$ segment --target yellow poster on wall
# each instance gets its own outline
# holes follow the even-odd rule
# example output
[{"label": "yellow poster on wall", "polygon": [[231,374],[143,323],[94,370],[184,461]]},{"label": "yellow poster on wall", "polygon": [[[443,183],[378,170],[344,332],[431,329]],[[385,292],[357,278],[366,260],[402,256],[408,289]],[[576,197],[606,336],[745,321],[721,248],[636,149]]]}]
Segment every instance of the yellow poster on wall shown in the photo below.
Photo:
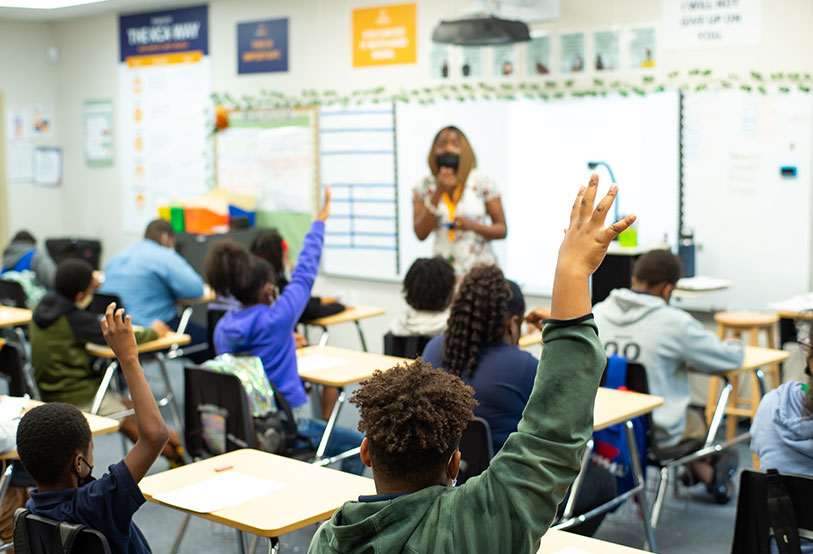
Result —
[{"label": "yellow poster on wall", "polygon": [[404,4],[357,9],[353,11],[353,67],[395,64],[416,63],[416,3]]}]

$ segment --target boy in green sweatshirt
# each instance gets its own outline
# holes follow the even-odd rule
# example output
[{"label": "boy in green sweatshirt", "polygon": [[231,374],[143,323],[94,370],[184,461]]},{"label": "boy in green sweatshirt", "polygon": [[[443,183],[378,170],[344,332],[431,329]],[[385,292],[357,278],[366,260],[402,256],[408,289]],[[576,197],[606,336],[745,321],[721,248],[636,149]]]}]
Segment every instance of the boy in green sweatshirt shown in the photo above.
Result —
[{"label": "boy in green sweatshirt", "polygon": [[486,471],[459,487],[453,487],[460,465],[459,439],[473,415],[473,391],[454,375],[432,369],[421,361],[380,372],[364,383],[351,400],[360,409],[360,429],[367,434],[361,446],[362,461],[371,467],[378,494],[345,504],[318,530],[310,545],[309,553],[423,553],[446,552],[532,553],[537,551],[540,539],[552,523],[558,505],[579,471],[582,451],[592,432],[594,398],[607,360],[591,314],[589,278],[601,262],[612,239],[636,220],[633,215],[604,228],[604,219],[618,191],[615,184],[594,209],[598,178],[593,174],[587,187],[581,188],[572,209],[569,226],[559,252],[552,297],[551,318],[543,328],[544,347],[534,387],[520,423]]}]

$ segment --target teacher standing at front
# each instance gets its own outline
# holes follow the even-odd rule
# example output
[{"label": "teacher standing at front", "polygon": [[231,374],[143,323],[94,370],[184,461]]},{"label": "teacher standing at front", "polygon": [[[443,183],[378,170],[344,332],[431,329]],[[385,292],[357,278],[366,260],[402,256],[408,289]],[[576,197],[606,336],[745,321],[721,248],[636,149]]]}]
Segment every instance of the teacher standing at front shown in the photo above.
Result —
[{"label": "teacher standing at front", "polygon": [[465,275],[471,267],[479,263],[498,264],[489,241],[506,238],[507,227],[499,192],[493,180],[476,168],[476,157],[466,136],[457,127],[449,126],[440,130],[435,137],[428,158],[431,175],[423,179],[414,189],[413,224],[416,237],[421,241],[434,234],[433,254],[451,262],[458,276]]}]

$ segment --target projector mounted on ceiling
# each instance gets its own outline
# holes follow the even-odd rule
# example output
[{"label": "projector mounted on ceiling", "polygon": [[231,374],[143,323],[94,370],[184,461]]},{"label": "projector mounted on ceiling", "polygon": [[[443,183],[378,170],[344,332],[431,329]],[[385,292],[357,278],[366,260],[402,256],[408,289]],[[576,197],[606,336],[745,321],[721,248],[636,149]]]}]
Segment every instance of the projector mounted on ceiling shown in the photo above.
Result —
[{"label": "projector mounted on ceiling", "polygon": [[442,21],[433,31],[432,40],[437,43],[441,43],[468,46],[481,46],[507,44],[526,41],[530,40],[529,27],[523,22],[503,19],[488,15],[475,15],[456,20]]},{"label": "projector mounted on ceiling", "polygon": [[468,5],[460,13],[459,17],[443,20],[434,30],[432,38],[433,42],[469,46],[479,46],[508,44],[530,40],[529,28],[526,22],[536,22],[556,20],[560,15],[560,0],[469,0]]}]

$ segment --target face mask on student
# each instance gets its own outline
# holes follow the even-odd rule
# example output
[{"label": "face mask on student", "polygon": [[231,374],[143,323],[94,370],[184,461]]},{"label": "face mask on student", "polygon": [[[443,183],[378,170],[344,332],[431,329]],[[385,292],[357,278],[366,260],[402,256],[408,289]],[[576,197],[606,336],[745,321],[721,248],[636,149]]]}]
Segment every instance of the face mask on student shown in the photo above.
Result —
[{"label": "face mask on student", "polygon": [[81,487],[96,480],[92,475],[93,466],[88,463],[84,458],[80,458],[80,461],[85,464],[88,468],[88,472],[87,476],[83,477],[80,474],[78,481],[78,487]]},{"label": "face mask on student", "polygon": [[436,156],[436,160],[439,167],[445,167],[450,168],[456,171],[459,165],[459,155],[454,153],[446,152]]},{"label": "face mask on student", "polygon": [[89,294],[84,296],[81,300],[75,302],[75,305],[78,309],[83,310],[87,308],[91,303],[93,299],[93,294]]}]

